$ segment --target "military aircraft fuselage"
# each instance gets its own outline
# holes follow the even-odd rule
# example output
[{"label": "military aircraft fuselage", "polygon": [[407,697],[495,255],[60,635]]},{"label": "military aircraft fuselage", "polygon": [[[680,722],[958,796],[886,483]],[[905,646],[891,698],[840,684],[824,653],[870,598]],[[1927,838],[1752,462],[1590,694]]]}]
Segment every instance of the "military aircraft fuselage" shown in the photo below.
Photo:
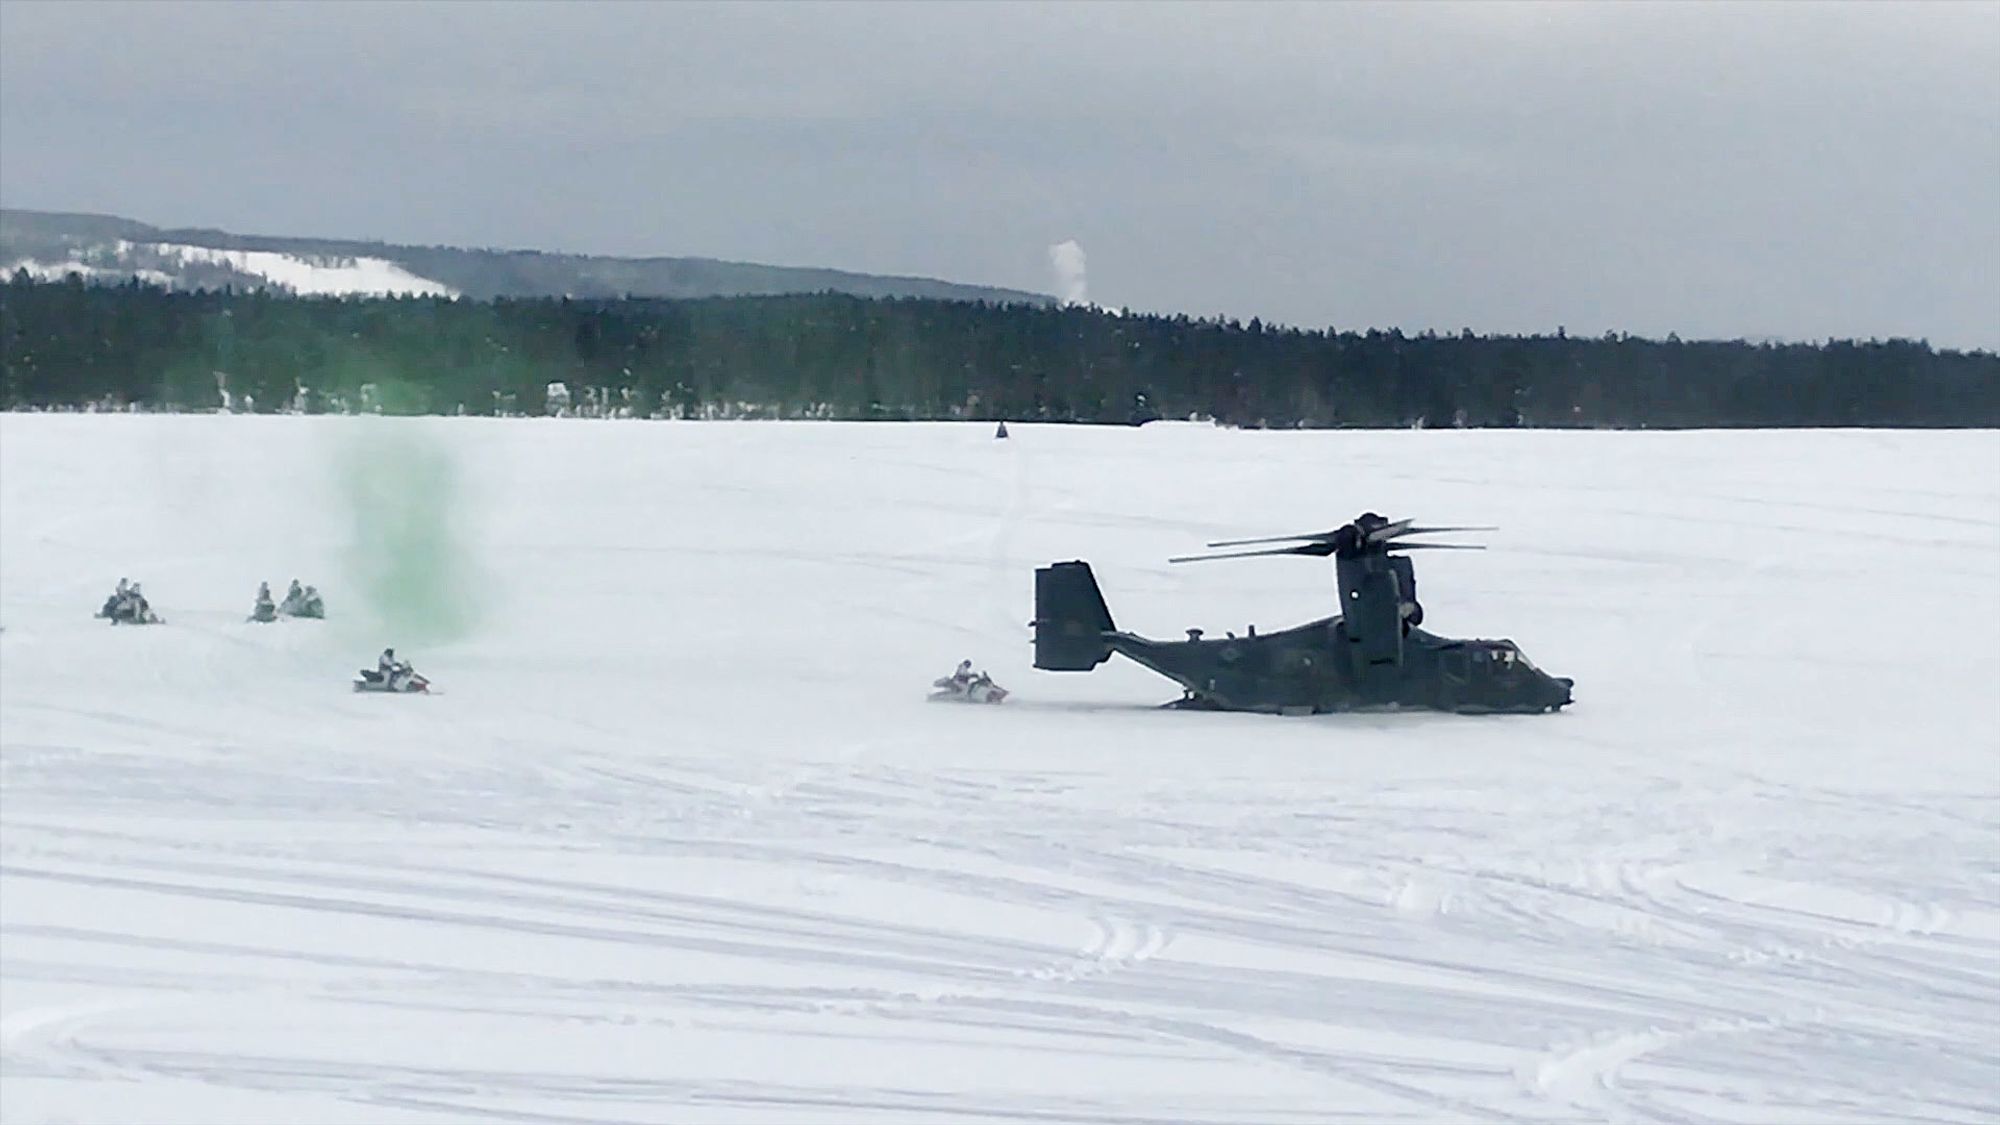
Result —
[{"label": "military aircraft fuselage", "polygon": [[1361,662],[1341,617],[1331,617],[1275,632],[1165,642],[1119,631],[1103,634],[1108,648],[1180,684],[1186,693],[1179,707],[1299,714],[1394,708],[1420,708],[1467,713],[1535,713],[1555,710],[1570,702],[1570,681],[1544,674],[1509,640],[1455,640],[1413,628],[1405,635],[1401,663],[1388,667]]},{"label": "military aircraft fuselage", "polygon": [[[1175,562],[1281,554],[1333,557],[1342,613],[1274,632],[1209,639],[1190,629],[1186,641],[1157,640],[1116,629],[1088,562],[1058,562],[1036,571],[1035,668],[1054,671],[1088,671],[1118,653],[1180,684],[1186,694],[1172,706],[1293,714],[1410,707],[1465,713],[1532,713],[1553,711],[1570,704],[1573,681],[1541,672],[1511,640],[1453,639],[1425,631],[1411,561],[1400,552],[1422,549],[1467,549],[1408,541],[1429,532],[1467,528],[1417,528],[1369,514],[1332,532],[1282,538],[1304,541],[1292,546],[1171,560]],[[1261,539],[1211,543],[1211,547],[1273,542]]]}]

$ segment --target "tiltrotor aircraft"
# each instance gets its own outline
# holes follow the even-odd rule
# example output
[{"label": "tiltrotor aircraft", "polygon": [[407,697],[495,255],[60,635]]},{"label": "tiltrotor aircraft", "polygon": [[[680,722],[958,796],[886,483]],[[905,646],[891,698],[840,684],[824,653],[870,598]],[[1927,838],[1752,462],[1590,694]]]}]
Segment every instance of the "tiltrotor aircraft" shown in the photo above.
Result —
[{"label": "tiltrotor aircraft", "polygon": [[1366,512],[1350,524],[1324,533],[1211,542],[1211,548],[1290,542],[1287,546],[1173,558],[1170,563],[1275,555],[1333,556],[1343,613],[1277,632],[1207,640],[1194,628],[1185,641],[1160,641],[1117,630],[1089,564],[1083,561],[1060,562],[1036,570],[1033,667],[1053,671],[1090,671],[1117,652],[1179,683],[1186,694],[1169,707],[1292,714],[1421,707],[1460,713],[1534,713],[1555,711],[1571,702],[1572,679],[1550,676],[1534,666],[1511,640],[1455,640],[1424,631],[1411,560],[1399,552],[1423,549],[1483,549],[1475,546],[1403,541],[1409,536],[1490,528],[1416,527]]}]

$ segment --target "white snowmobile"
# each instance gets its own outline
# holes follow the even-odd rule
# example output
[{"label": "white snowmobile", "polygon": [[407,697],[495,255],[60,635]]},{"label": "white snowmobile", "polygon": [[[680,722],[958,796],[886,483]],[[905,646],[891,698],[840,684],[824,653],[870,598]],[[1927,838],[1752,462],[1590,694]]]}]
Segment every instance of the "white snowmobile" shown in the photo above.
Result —
[{"label": "white snowmobile", "polygon": [[1007,690],[994,683],[986,671],[972,673],[969,661],[962,664],[954,674],[936,679],[933,683],[934,690],[928,697],[930,701],[946,701],[970,703],[995,704],[1002,702],[1008,695]]},{"label": "white snowmobile", "polygon": [[376,669],[359,669],[359,678],[354,681],[353,690],[357,692],[374,692],[394,694],[430,694],[429,681],[407,663],[399,663],[386,673]]}]

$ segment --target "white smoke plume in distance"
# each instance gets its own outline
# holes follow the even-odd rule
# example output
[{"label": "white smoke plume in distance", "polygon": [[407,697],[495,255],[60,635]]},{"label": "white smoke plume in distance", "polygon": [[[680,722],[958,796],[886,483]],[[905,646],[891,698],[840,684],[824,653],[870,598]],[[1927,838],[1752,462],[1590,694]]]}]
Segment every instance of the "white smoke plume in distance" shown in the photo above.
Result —
[{"label": "white smoke plume in distance", "polygon": [[1073,239],[1050,246],[1048,250],[1049,259],[1056,275],[1058,292],[1063,305],[1082,305],[1087,303],[1085,264],[1085,253],[1081,246]]}]

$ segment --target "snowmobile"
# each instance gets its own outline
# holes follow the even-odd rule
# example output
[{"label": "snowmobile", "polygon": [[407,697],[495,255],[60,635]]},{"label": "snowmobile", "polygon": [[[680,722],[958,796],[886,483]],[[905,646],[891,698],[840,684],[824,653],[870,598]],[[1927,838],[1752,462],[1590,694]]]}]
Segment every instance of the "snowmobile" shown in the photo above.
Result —
[{"label": "snowmobile", "polygon": [[245,621],[257,623],[274,623],[278,618],[277,607],[270,598],[267,590],[261,590],[254,603],[253,612]]},{"label": "snowmobile", "polygon": [[430,693],[429,681],[408,664],[400,664],[385,677],[381,671],[374,669],[361,669],[352,689],[357,692],[374,692],[394,694]]},{"label": "snowmobile", "polygon": [[149,604],[136,588],[112,594],[94,616],[107,620],[114,625],[122,624],[143,625],[164,623],[164,619],[152,610]]},{"label": "snowmobile", "polygon": [[325,615],[323,601],[315,587],[307,586],[301,590],[295,582],[276,611],[283,616],[299,618],[323,619]]},{"label": "snowmobile", "polygon": [[952,675],[938,678],[933,683],[934,691],[927,697],[932,701],[949,701],[971,703],[994,704],[1002,702],[1009,693],[993,681],[983,670],[975,675]]}]

